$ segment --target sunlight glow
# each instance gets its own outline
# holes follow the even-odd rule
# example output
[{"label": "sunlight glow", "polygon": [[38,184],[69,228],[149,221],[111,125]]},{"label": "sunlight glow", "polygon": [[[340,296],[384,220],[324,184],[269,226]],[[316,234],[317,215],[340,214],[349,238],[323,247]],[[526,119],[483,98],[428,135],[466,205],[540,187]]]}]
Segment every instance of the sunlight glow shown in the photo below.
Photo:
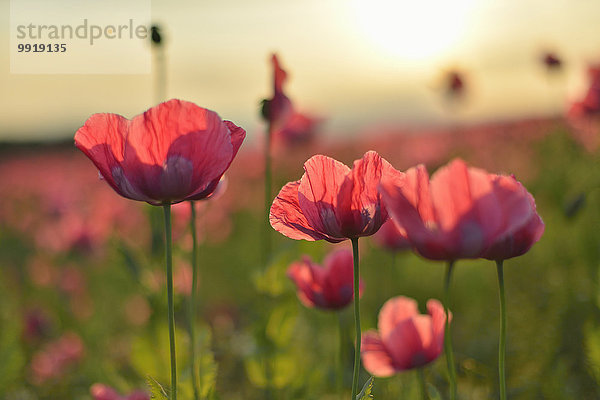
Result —
[{"label": "sunlight glow", "polygon": [[456,0],[452,1],[438,0],[353,0],[358,26],[372,43],[391,55],[407,60],[414,61],[430,60],[441,56],[455,45],[462,38],[467,26],[468,21],[475,7],[475,0]]}]

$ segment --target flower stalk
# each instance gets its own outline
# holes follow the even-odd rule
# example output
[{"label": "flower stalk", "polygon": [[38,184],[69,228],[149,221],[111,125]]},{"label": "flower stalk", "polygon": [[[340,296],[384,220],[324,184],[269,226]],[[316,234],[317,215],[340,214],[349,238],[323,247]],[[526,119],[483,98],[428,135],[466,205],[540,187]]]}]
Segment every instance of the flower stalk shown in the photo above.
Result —
[{"label": "flower stalk", "polygon": [[171,383],[170,400],[177,400],[177,383],[176,360],[175,331],[174,311],[173,290],[172,254],[172,241],[171,218],[171,205],[169,203],[163,205],[165,228],[166,267],[167,287],[168,311],[169,336],[170,342]]},{"label": "flower stalk", "polygon": [[455,369],[450,328],[449,305],[449,299],[450,297],[449,292],[451,279],[451,275],[455,261],[449,261],[447,266],[445,278],[444,291],[445,328],[444,343],[444,350],[446,358],[449,378],[450,399],[455,400],[457,395],[456,373]]},{"label": "flower stalk", "polygon": [[356,341],[353,376],[352,391],[352,395],[351,400],[355,400],[358,392],[358,382],[360,367],[361,330],[360,315],[359,275],[359,259],[358,238],[351,238],[353,252],[354,270],[354,281],[353,285],[354,293],[354,307],[355,329],[355,335]]},{"label": "flower stalk", "polygon": [[496,260],[499,289],[500,315],[500,324],[499,347],[499,378],[500,400],[506,400],[506,388],[505,365],[506,332],[506,309],[504,285],[503,266],[503,260]]},{"label": "flower stalk", "polygon": [[199,259],[197,239],[195,201],[189,201],[191,211],[190,220],[190,227],[192,238],[192,285],[189,308],[189,315],[190,349],[192,377],[192,383],[195,400],[199,400],[200,396],[200,389],[198,380],[196,350],[195,319],[196,311],[195,307],[197,300],[197,285],[199,276]]}]

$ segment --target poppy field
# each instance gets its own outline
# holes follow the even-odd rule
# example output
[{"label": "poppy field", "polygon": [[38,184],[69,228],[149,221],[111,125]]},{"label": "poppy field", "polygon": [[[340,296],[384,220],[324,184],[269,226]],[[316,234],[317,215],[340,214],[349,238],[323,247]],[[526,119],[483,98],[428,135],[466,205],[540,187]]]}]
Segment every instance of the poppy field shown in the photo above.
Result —
[{"label": "poppy field", "polygon": [[[326,121],[300,112],[285,91],[287,72],[273,54],[273,91],[257,110],[265,124],[258,141],[248,141],[246,129],[211,110],[179,98],[151,105],[134,117],[100,112],[81,122],[72,142],[33,146],[8,144],[0,147],[0,393],[1,399],[93,399],[98,400],[197,399],[595,399],[600,397],[600,203],[598,158],[600,126],[600,72],[591,67],[588,92],[563,115],[438,128],[373,130],[349,139],[327,139]],[[452,71],[446,87],[450,96],[463,96],[463,77]],[[552,69],[559,60],[549,53],[543,61]]]}]

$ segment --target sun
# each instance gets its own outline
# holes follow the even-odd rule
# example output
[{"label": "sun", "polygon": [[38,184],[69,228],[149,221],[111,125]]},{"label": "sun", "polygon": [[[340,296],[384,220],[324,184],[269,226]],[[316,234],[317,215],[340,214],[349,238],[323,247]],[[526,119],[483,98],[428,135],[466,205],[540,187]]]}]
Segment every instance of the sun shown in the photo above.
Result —
[{"label": "sun", "polygon": [[443,56],[446,51],[450,50],[458,43],[465,33],[468,22],[475,8],[475,0],[353,0],[353,8],[356,14],[357,28],[361,30],[368,40],[386,52],[396,57],[411,61],[421,61]]}]

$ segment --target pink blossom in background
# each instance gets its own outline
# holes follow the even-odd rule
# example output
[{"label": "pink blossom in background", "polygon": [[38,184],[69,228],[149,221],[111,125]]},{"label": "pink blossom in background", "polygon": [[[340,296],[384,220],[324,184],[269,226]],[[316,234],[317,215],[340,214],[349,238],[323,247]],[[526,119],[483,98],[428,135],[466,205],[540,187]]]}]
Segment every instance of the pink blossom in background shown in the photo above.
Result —
[{"label": "pink blossom in background", "polygon": [[589,85],[587,90],[582,99],[572,103],[567,113],[567,117],[572,127],[572,131],[576,140],[580,142],[588,151],[595,152],[600,146],[600,65],[594,65],[589,67],[588,71],[589,79]]},{"label": "pink blossom in background", "polygon": [[0,189],[5,194],[0,201],[0,221],[2,225],[31,239],[38,248],[51,252],[62,252],[77,251],[89,254],[102,254],[102,250],[109,237],[118,232],[123,240],[130,241],[132,237],[139,242],[141,235],[130,235],[132,231],[139,232],[146,224],[145,216],[137,206],[126,201],[119,200],[115,201],[113,192],[104,184],[98,184],[98,175],[84,157],[74,151],[57,150],[43,153],[30,153],[16,154],[5,159],[0,164]]},{"label": "pink blossom in background", "polygon": [[355,161],[352,169],[334,159],[320,155],[313,156],[304,165],[305,172],[300,180],[286,184],[281,190],[273,203],[270,213],[270,222],[273,228],[288,237],[297,240],[302,239],[311,241],[324,239],[335,244],[347,239],[373,235],[387,219],[387,212],[381,201],[380,195],[377,189],[381,178],[394,168],[386,161],[373,151],[365,153],[363,158]]},{"label": "pink blossom in background", "polygon": [[35,308],[27,311],[23,315],[23,327],[22,336],[23,340],[29,343],[35,343],[47,337],[50,332],[52,325],[50,318],[46,312],[39,308]]},{"label": "pink blossom in background", "polygon": [[310,143],[313,140],[318,129],[324,120],[318,117],[298,112],[294,110],[285,123],[277,130],[273,132],[273,144],[275,148],[284,149],[294,146]]},{"label": "pink blossom in background", "polygon": [[[330,310],[336,310],[341,309],[348,305],[353,299],[353,253],[348,248],[331,252],[323,261],[323,266],[316,264],[306,255],[303,260],[292,263],[288,269],[287,274],[297,287],[297,295],[301,302],[309,308],[318,308]],[[361,279],[359,286],[360,296],[363,291],[363,283]]]},{"label": "pink blossom in background", "polygon": [[33,355],[30,365],[30,369],[32,376],[32,381],[38,385],[43,384],[49,380],[59,379],[80,361],[82,360],[85,351],[83,342],[78,335],[72,332],[67,332],[58,339],[45,345],[44,347]]},{"label": "pink blossom in background", "polygon": [[407,249],[410,249],[411,246],[405,233],[389,218],[388,221],[383,224],[378,232],[373,237],[378,245],[390,251],[399,251]]},{"label": "pink blossom in background", "polygon": [[189,102],[173,99],[152,108],[130,120],[115,114],[93,114],[75,134],[75,145],[90,158],[106,181],[118,194],[130,199],[147,202],[154,205],[172,204],[186,200],[201,200],[211,195],[215,190],[221,178],[237,153],[245,137],[245,131],[231,122],[222,120],[216,113]]},{"label": "pink blossom in background", "polygon": [[361,356],[364,368],[372,375],[380,377],[386,377],[409,369],[421,367],[435,360],[442,353],[446,319],[443,306],[439,301],[431,299],[427,303],[428,315],[423,315],[419,313],[417,302],[407,297],[399,296],[387,301],[380,310],[378,321],[378,331],[370,330],[363,334],[361,344]]},{"label": "pink blossom in background", "polygon": [[104,384],[96,383],[90,387],[90,393],[92,396],[93,400],[150,400],[150,395],[142,390],[136,390],[128,395],[120,395],[116,390],[109,386]]},{"label": "pink blossom in background", "polygon": [[479,258],[499,243],[524,229],[537,214],[529,192],[513,177],[492,174],[480,169],[468,168],[464,161],[457,159],[437,171],[430,180],[426,169],[422,165],[409,169],[404,174],[398,171],[383,178],[380,188],[386,207],[396,225],[405,232],[413,248],[423,257],[435,260],[455,260],[465,258]]}]

